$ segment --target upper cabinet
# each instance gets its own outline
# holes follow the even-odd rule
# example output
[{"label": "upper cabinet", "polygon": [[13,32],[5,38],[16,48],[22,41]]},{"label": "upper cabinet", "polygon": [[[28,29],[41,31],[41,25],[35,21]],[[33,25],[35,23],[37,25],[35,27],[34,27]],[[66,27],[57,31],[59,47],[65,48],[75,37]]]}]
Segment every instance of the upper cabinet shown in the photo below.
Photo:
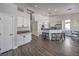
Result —
[{"label": "upper cabinet", "polygon": [[24,26],[23,21],[23,17],[21,16],[17,16],[17,27],[22,27],[23,24]]},{"label": "upper cabinet", "polygon": [[30,15],[26,15],[28,16],[24,17],[23,22],[24,20],[23,25],[24,23],[24,27],[30,27]]},{"label": "upper cabinet", "polygon": [[21,12],[18,12],[17,19],[17,28],[28,28],[26,29],[30,30],[30,14],[27,13],[25,14]]}]

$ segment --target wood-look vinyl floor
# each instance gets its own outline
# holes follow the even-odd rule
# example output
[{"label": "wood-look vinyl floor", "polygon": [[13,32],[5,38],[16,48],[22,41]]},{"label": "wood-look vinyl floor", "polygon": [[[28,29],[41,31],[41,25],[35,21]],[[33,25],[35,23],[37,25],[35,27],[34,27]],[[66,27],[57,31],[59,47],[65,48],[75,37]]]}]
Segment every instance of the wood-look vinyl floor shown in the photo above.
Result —
[{"label": "wood-look vinyl floor", "polygon": [[1,56],[78,56],[79,54],[79,43],[78,43],[74,41],[69,37],[65,37],[67,38],[63,41],[52,41],[45,39],[40,38],[33,35],[32,40],[31,42],[22,46],[21,46],[16,49],[9,51],[5,53],[1,54]]}]

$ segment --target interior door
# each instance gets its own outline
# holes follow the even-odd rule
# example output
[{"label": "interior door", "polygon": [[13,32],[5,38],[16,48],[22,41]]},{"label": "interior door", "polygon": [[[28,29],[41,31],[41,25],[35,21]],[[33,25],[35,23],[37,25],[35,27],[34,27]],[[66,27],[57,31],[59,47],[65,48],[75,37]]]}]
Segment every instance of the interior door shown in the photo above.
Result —
[{"label": "interior door", "polygon": [[4,18],[2,14],[0,14],[0,53],[1,53],[4,51],[4,47],[2,46],[4,46],[3,41],[4,43]]},{"label": "interior door", "polygon": [[9,50],[12,49],[13,43],[13,27],[12,29],[13,25],[12,16],[7,16],[6,14],[5,19],[5,32],[4,30],[5,34],[5,36],[4,45],[7,52]]}]

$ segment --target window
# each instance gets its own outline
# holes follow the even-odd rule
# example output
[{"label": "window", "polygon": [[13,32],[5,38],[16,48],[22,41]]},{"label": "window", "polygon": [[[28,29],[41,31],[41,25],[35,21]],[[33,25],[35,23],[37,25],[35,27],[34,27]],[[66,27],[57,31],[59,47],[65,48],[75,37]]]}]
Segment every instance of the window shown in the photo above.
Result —
[{"label": "window", "polygon": [[69,19],[70,20],[65,20],[65,30],[70,30],[70,24],[71,20]]}]

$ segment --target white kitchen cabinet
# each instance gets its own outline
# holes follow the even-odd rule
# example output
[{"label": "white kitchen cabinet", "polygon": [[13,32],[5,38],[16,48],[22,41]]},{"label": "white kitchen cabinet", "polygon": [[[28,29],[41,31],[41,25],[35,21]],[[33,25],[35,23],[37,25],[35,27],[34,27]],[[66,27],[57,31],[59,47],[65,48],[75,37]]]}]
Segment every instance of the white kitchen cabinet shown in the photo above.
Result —
[{"label": "white kitchen cabinet", "polygon": [[17,35],[17,46],[19,46],[23,45],[23,35],[21,34],[19,35]]},{"label": "white kitchen cabinet", "polygon": [[31,37],[31,33],[23,33],[21,34],[17,34],[17,46],[20,46],[25,44],[31,42],[32,38]]},{"label": "white kitchen cabinet", "polygon": [[25,36],[25,43],[26,43],[30,42],[32,38],[31,37],[31,33],[26,33]]},{"label": "white kitchen cabinet", "polygon": [[25,16],[17,16],[17,27],[28,27],[29,31],[30,29],[30,15],[28,14],[23,15]]},{"label": "white kitchen cabinet", "polygon": [[13,25],[14,27],[13,20],[13,16],[12,16],[5,14],[0,13],[0,53],[6,52],[7,51],[13,48],[13,44],[14,36],[14,28]]},{"label": "white kitchen cabinet", "polygon": [[17,16],[17,27],[22,27],[23,25],[23,17],[21,16]]}]

